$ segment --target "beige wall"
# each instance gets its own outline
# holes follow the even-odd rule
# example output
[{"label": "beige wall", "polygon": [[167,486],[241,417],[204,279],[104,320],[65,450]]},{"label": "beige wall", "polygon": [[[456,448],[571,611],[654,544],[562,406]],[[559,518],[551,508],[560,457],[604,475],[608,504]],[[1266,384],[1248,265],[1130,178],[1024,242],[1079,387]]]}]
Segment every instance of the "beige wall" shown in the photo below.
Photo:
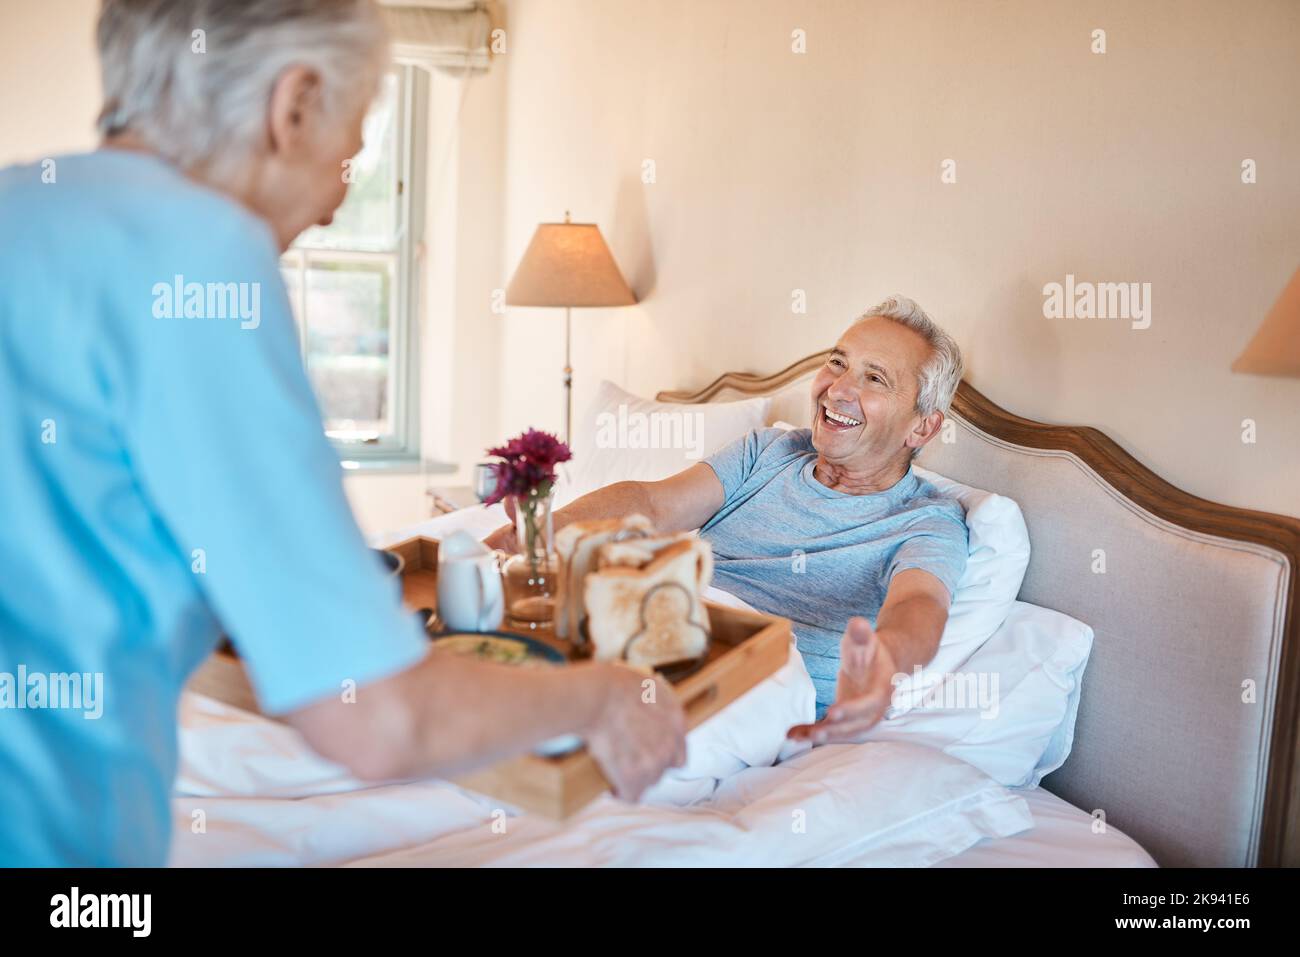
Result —
[{"label": "beige wall", "polygon": [[[940,3],[851,0],[512,0],[507,10],[508,52],[466,92],[457,134],[448,133],[442,194],[431,202],[424,327],[426,451],[468,467],[486,446],[527,425],[559,428],[562,312],[551,310],[490,311],[492,290],[504,287],[537,222],[563,216],[599,222],[642,304],[574,314],[578,409],[602,376],[644,393],[705,382],[724,369],[770,371],[831,342],[848,317],[894,290],[913,295],[952,329],[966,349],[971,382],[1007,408],[1032,418],[1097,425],[1169,479],[1202,497],[1300,515],[1300,382],[1230,375],[1226,368],[1300,258],[1300,123],[1293,105],[1300,86],[1300,4],[1290,2]],[[99,98],[91,0],[6,0],[0,8],[0,163],[89,147]],[[1083,280],[1152,282],[1154,319],[1138,332],[1121,321],[1043,319],[1041,287],[1071,272]],[[364,527],[376,531],[425,515],[423,477],[349,477],[348,491]],[[444,131],[458,99],[444,84],[435,96],[434,127]],[[1090,32],[1107,29],[1108,53],[1089,53]],[[1258,161],[1259,183],[1239,182],[1244,157]],[[957,184],[940,183],[940,162],[957,160]],[[806,30],[807,54],[790,53],[790,32]],[[808,314],[789,312],[795,288],[807,291]],[[1240,423],[1256,420],[1257,444],[1242,444]],[[645,159],[655,162],[656,183],[640,182]]]},{"label": "beige wall", "polygon": [[100,84],[94,41],[94,27],[98,4],[89,0],[0,0],[0,123],[0,165],[37,160],[62,153],[89,149],[95,144],[94,123],[100,104]]},{"label": "beige wall", "polygon": [[[955,334],[967,352],[969,381],[1008,409],[1034,419],[1096,425],[1168,479],[1196,494],[1240,505],[1300,515],[1300,381],[1233,376],[1227,368],[1300,260],[1300,4],[1293,2],[939,2],[854,0],[513,0],[509,8],[505,281],[538,222],[563,215],[599,223],[642,302],[638,307],[575,314],[578,407],[603,375],[644,394],[670,386],[699,386],[727,368],[769,372],[832,342],[847,319],[895,290],[914,296]],[[517,309],[507,316],[500,432],[559,424],[560,313]],[[1068,273],[1082,280],[1151,282],[1153,322],[1145,331],[1119,320],[1046,320],[1041,289]],[[1258,163],[1258,184],[1242,185],[1239,166],[1246,157]],[[1106,29],[1108,53],[1090,53],[1092,29]],[[808,314],[791,314],[793,289],[807,290]],[[807,54],[791,53],[791,30],[806,30]],[[940,183],[940,163],[956,159],[957,183]],[[1241,422],[1256,421],[1258,442],[1242,444]],[[640,182],[645,159],[655,161],[656,183]]]}]

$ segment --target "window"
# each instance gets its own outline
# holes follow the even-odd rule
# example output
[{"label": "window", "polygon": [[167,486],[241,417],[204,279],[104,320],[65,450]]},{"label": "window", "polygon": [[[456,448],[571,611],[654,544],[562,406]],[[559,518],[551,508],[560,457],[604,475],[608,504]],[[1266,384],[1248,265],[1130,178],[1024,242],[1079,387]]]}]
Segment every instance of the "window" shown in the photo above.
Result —
[{"label": "window", "polygon": [[382,88],[364,123],[364,148],[351,163],[352,181],[346,198],[328,227],[313,226],[299,237],[280,260],[297,322],[304,362],[322,409],[325,431],[350,466],[419,461],[417,332],[419,280],[417,251],[422,232],[424,149],[421,118],[427,101],[427,77],[415,66],[398,66],[384,76]]}]

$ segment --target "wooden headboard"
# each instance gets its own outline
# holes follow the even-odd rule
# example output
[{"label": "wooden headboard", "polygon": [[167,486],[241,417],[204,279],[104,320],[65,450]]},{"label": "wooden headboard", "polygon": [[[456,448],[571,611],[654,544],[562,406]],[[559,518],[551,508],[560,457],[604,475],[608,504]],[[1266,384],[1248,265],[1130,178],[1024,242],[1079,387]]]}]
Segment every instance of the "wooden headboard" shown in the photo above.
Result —
[{"label": "wooden headboard", "polygon": [[[1300,616],[1297,612],[1300,560],[1300,519],[1219,504],[1188,494],[1161,478],[1095,428],[1039,423],[1007,412],[963,380],[952,404],[952,442],[931,441],[918,463],[961,482],[1010,496],[1022,506],[1034,550],[1020,598],[1076,617],[1095,628],[1094,650],[1085,676],[1071,757],[1043,786],[1125,830],[1164,865],[1300,865]],[[694,403],[773,395],[782,408],[773,415],[806,427],[813,406],[807,386],[828,353],[809,356],[770,376],[728,372],[698,391],[662,391],[658,400]],[[1108,552],[1102,575],[1088,562],[1097,551]]]}]

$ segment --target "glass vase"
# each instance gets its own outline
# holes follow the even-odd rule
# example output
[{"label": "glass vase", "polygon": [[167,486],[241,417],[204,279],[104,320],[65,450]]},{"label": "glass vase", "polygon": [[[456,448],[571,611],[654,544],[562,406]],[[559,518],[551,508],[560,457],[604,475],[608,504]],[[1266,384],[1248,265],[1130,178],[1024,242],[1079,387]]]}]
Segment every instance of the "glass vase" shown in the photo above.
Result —
[{"label": "glass vase", "polygon": [[553,550],[553,529],[552,510],[554,494],[548,490],[544,493],[511,496],[515,510],[516,538],[520,551],[505,562],[502,570],[508,623],[514,628],[532,630],[552,627],[557,589],[558,558]]}]

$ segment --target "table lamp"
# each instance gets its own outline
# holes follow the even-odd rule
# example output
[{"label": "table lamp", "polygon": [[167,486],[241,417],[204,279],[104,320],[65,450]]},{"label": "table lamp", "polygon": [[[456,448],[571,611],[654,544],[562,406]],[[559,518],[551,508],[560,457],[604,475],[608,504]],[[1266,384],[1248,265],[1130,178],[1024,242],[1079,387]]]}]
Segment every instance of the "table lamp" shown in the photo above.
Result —
[{"label": "table lamp", "polygon": [[1277,376],[1300,377],[1300,269],[1297,269],[1250,342],[1231,367],[1231,371]]},{"label": "table lamp", "polygon": [[637,300],[621,273],[598,227],[594,224],[572,223],[566,210],[564,223],[543,223],[538,226],[506,290],[506,304],[518,306],[565,307],[565,363],[563,374],[565,397],[564,440],[571,442],[572,370],[570,354],[571,308],[626,306],[635,304]]}]

